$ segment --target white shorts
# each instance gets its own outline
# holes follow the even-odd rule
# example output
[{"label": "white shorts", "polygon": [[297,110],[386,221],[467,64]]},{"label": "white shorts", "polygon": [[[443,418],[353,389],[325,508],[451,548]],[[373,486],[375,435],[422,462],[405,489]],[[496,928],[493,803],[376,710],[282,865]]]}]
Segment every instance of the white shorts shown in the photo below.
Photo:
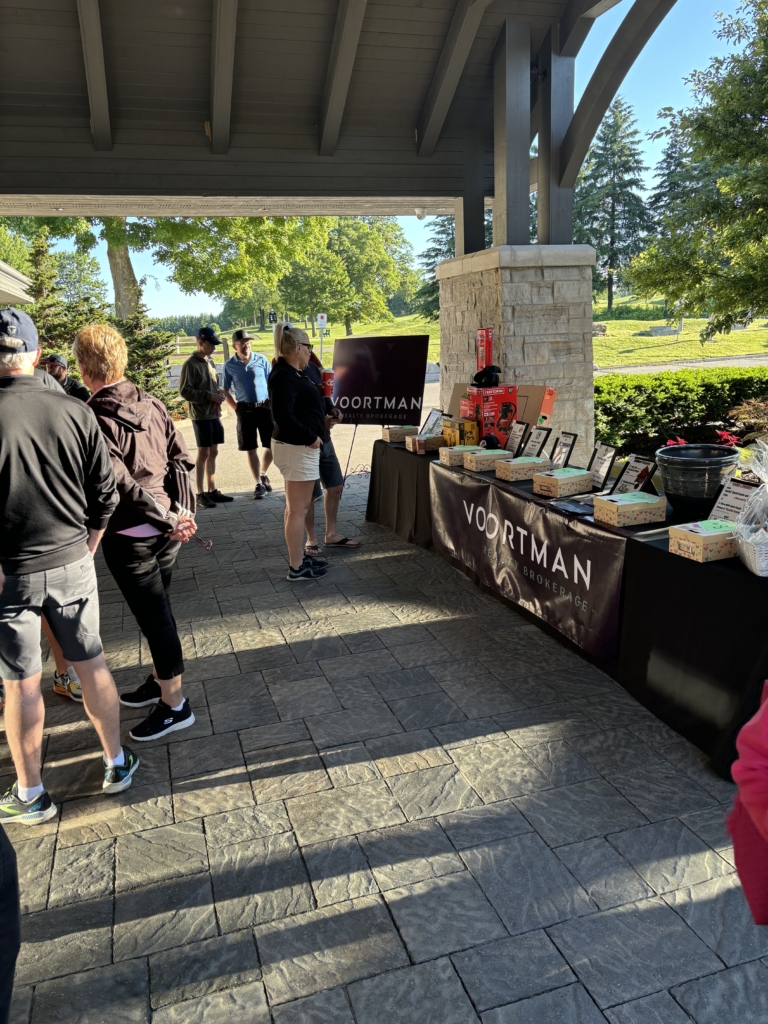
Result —
[{"label": "white shorts", "polygon": [[319,477],[319,467],[320,449],[312,449],[306,446],[287,444],[273,438],[271,444],[271,448],[276,466],[286,481],[316,481]]}]

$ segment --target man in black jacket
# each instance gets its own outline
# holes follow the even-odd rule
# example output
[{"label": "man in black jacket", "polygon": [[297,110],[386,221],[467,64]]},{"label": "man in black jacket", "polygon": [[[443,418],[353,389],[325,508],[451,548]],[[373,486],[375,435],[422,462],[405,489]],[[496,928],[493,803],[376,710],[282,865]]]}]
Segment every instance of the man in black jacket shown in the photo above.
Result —
[{"label": "man in black jacket", "polygon": [[65,393],[84,402],[89,399],[90,393],[86,387],[68,375],[68,360],[59,353],[51,353],[41,359],[39,365],[58,383]]},{"label": "man in black jacket", "polygon": [[3,529],[0,533],[0,668],[6,693],[5,726],[18,781],[0,798],[0,821],[35,825],[56,815],[56,808],[42,784],[40,768],[44,713],[41,691],[40,619],[43,610],[53,634],[80,677],[85,709],[95,728],[104,752],[103,792],[114,793],[129,788],[139,760],[134,753],[120,743],[119,705],[115,684],[105,662],[99,635],[99,605],[93,556],[118,500],[110,458],[94,415],[84,402],[48,391],[33,374],[39,355],[37,330],[29,317],[16,309],[0,310],[0,506],[4,511]]}]

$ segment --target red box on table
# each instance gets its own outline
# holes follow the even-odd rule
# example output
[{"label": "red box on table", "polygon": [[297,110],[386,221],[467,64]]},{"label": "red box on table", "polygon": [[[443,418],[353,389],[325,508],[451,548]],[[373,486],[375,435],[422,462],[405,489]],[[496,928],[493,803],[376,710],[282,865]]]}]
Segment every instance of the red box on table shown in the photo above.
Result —
[{"label": "red box on table", "polygon": [[493,434],[503,448],[513,422],[517,419],[517,398],[518,389],[516,385],[500,385],[496,387],[483,388],[470,385],[467,389],[467,398],[461,398],[460,412],[461,418],[473,419],[479,423],[480,440]]}]

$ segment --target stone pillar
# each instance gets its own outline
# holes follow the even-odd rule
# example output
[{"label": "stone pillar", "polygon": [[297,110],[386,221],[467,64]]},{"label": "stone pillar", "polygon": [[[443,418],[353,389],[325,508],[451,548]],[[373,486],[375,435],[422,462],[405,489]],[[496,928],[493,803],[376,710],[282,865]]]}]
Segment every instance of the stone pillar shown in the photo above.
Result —
[{"label": "stone pillar", "polygon": [[594,443],[593,355],[592,350],[592,267],[596,261],[595,251],[587,245],[525,245],[496,247],[440,263],[435,273],[440,284],[441,376],[441,405],[447,408],[454,384],[471,382],[476,371],[475,338],[477,327],[494,328],[494,362],[501,367],[504,383],[548,385],[557,389],[552,429],[574,431],[580,434],[573,463],[585,465]]}]

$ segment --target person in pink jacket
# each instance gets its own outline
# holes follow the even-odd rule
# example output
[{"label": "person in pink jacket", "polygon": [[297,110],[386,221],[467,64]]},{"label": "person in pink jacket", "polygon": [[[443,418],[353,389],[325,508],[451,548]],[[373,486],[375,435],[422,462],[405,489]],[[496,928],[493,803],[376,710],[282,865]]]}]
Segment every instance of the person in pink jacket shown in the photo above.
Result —
[{"label": "person in pink jacket", "polygon": [[763,689],[761,706],[756,715],[746,723],[739,733],[736,743],[739,756],[732,768],[732,776],[738,787],[733,810],[727,822],[729,832],[733,839],[736,868],[755,923],[759,925],[768,925],[768,680]]}]

